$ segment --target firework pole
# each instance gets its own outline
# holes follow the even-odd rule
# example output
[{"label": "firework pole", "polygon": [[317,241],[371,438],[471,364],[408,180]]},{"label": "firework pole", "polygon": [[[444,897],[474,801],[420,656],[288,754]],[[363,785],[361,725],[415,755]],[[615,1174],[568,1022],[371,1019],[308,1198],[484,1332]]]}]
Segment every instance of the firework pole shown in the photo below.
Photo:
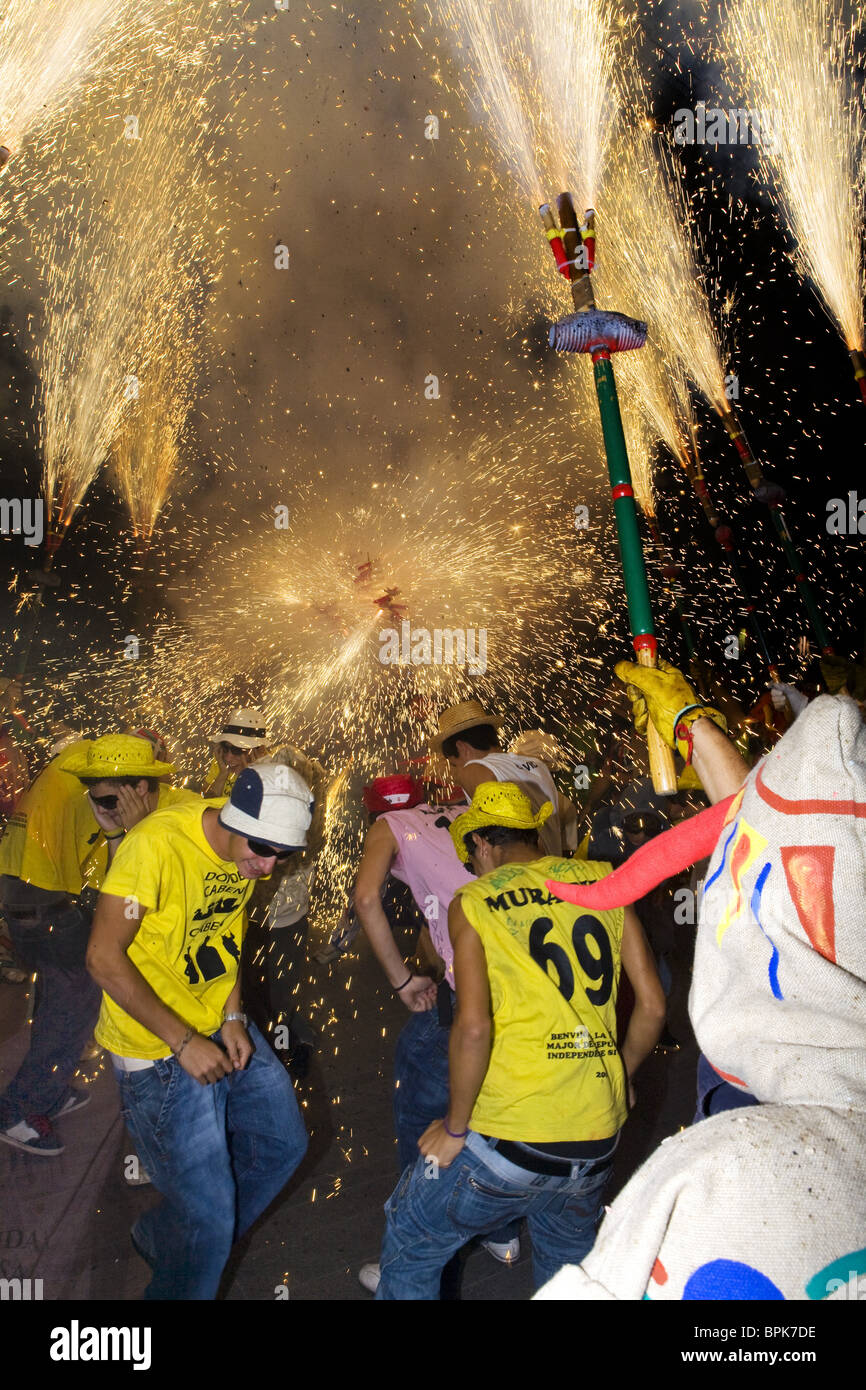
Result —
[{"label": "firework pole", "polygon": [[737,451],[755,495],[766,504],[814,632],[822,655],[833,655],[833,649],[811,587],[805,573],[804,566],[794,544],[781,507],[785,492],[780,486],[767,482],[739,421],[730,405],[723,409],[717,405],[716,408]]},{"label": "firework pole", "polygon": [[[558,350],[587,353],[592,360],[613,501],[633,644],[637,661],[644,666],[657,666],[657,647],[645,564],[639,533],[635,500],[611,358],[613,352],[641,348],[646,341],[647,325],[618,314],[596,309],[590,274],[595,254],[595,213],[588,209],[583,227],[579,229],[570,194],[561,195],[558,202],[562,231],[558,230],[549,203],[539,210],[559,271],[570,281],[575,312],[551,327],[549,344]],[[649,720],[647,734],[650,769],[654,788],[659,794],[674,795],[678,785],[673,755]]]},{"label": "firework pole", "polygon": [[849,356],[852,362],[855,378],[858,384],[862,399],[866,404],[866,357],[862,352],[857,349],[849,349]]}]

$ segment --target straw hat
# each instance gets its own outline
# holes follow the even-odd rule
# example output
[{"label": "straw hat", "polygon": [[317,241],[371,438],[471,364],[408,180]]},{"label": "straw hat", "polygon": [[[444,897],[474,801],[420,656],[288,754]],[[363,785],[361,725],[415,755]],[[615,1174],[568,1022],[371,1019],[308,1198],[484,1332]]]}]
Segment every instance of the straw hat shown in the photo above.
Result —
[{"label": "straw hat", "polygon": [[226,742],[237,747],[250,750],[267,745],[268,740],[265,717],[260,709],[241,708],[233,711],[220,730],[207,740],[212,744]]},{"label": "straw hat", "polygon": [[97,780],[108,778],[131,776],[145,778],[154,778],[173,772],[174,765],[155,759],[153,746],[146,740],[133,735],[112,734],[98,738],[77,757],[70,760],[64,769],[82,779]]},{"label": "straw hat", "polygon": [[512,829],[538,829],[544,824],[553,812],[552,802],[546,801],[542,804],[537,815],[533,813],[530,801],[515,783],[486,782],[477,787],[469,809],[454,820],[448,828],[457,853],[463,863],[468,863],[468,855],[463,836],[473,831],[489,826],[500,826]]},{"label": "straw hat", "polygon": [[440,752],[443,741],[466,730],[482,725],[487,725],[497,729],[502,727],[504,719],[499,716],[487,714],[479,701],[471,700],[447,708],[439,717],[439,728],[437,734],[430,739],[430,747]]}]

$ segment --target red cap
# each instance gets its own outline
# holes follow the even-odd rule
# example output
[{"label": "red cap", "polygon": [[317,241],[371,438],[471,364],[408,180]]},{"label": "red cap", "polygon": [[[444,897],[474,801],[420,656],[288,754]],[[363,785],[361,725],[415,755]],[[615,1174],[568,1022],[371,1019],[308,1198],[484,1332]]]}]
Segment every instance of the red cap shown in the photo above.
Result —
[{"label": "red cap", "polygon": [[425,800],[424,790],[420,782],[406,775],[394,775],[390,776],[375,778],[372,783],[364,788],[362,796],[363,803],[368,811],[375,814],[408,809],[417,805]]}]

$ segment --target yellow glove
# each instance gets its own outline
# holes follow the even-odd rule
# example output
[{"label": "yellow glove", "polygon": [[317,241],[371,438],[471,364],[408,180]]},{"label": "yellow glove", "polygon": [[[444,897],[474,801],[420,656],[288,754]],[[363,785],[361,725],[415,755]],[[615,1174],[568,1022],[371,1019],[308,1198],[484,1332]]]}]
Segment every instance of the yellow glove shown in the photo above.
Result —
[{"label": "yellow glove", "polygon": [[665,742],[690,761],[690,740],[680,739],[678,743],[674,735],[675,722],[688,728],[697,718],[708,717],[724,732],[728,732],[724,715],[704,703],[680,671],[664,660],[660,660],[658,668],[644,667],[635,663],[623,661],[616,664],[615,671],[617,677],[626,684],[632,704],[634,722],[638,733],[645,734],[649,717]]}]

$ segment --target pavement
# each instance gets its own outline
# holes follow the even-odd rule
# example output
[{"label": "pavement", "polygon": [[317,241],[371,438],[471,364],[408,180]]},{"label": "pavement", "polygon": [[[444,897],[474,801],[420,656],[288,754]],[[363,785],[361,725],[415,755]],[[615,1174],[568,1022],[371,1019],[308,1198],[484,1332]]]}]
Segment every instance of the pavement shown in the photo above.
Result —
[{"label": "pavement", "polygon": [[[310,1136],[309,1154],[289,1185],[233,1252],[219,1296],[227,1300],[370,1300],[356,1280],[360,1265],[379,1256],[384,1204],[396,1181],[396,1152],[391,1111],[391,1066],[396,1036],[406,1019],[405,1009],[389,991],[365,942],[358,953],[323,968],[312,962],[302,992],[303,1007],[319,1033],[319,1046],[307,1080],[295,1086]],[[130,1187],[123,1174],[135,1166],[135,1152],[119,1113],[117,1091],[110,1065],[101,1055],[81,1067],[72,1084],[89,1092],[90,1104],[56,1122],[66,1152],[55,1158],[37,1157],[0,1144],[0,1278],[41,1279],[44,1300],[138,1300],[150,1273],[129,1242],[129,1229],[139,1214],[159,1199],[151,1186]],[[697,1052],[685,1012],[691,943],[685,940],[675,957],[669,1026],[682,1043],[680,1051],[651,1055],[638,1075],[638,1100],[619,1143],[609,1201],[661,1140],[691,1122]],[[464,1252],[462,1300],[527,1300],[533,1291],[527,1238],[521,1258],[513,1267],[500,1264],[476,1244]],[[0,1091],[14,1073],[27,1043],[27,989],[0,982]]]}]

